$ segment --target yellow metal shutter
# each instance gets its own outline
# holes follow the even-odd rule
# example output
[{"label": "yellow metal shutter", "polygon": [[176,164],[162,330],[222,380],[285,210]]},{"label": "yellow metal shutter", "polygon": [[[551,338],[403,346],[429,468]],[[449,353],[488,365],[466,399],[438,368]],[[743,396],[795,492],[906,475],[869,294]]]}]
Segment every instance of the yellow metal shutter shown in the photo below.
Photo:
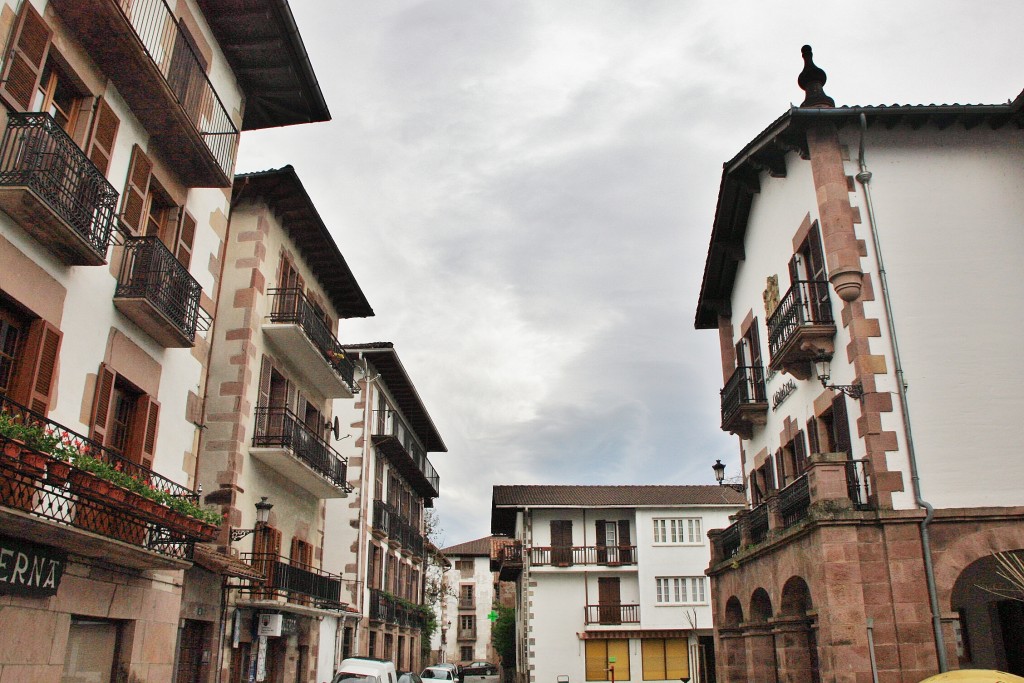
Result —
[{"label": "yellow metal shutter", "polygon": [[606,641],[600,640],[585,640],[586,662],[586,680],[591,681],[603,681],[608,680],[606,669],[607,667],[607,648]]},{"label": "yellow metal shutter", "polygon": [[608,640],[608,656],[610,660],[613,656],[616,660],[614,664],[615,670],[615,680],[617,681],[630,679],[630,669],[629,640]]},{"label": "yellow metal shutter", "polygon": [[688,647],[687,640],[682,638],[665,639],[665,650],[666,678],[671,679],[678,679],[684,676],[689,676],[688,655]]},{"label": "yellow metal shutter", "polygon": [[641,641],[642,661],[642,676],[643,680],[663,680],[667,678],[665,664],[665,644],[663,640],[659,639],[645,639]]}]

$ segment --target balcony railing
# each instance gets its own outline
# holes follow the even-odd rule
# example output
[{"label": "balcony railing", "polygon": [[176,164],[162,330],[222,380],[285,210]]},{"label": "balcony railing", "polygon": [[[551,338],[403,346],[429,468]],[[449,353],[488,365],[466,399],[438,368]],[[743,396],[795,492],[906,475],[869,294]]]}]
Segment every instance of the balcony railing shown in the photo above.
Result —
[{"label": "balcony railing", "polygon": [[341,599],[343,585],[346,581],[342,577],[323,571],[316,567],[282,557],[275,554],[259,553],[242,553],[240,557],[266,578],[264,582],[252,582],[247,591],[258,599],[279,599],[303,604],[321,609],[344,610],[348,604]]},{"label": "balcony railing", "polygon": [[805,517],[810,504],[810,499],[808,475],[804,474],[796,479],[786,487],[779,491],[778,498],[778,509],[782,519],[783,526],[787,528]]},{"label": "balcony railing", "polygon": [[331,486],[346,492],[351,492],[352,488],[347,482],[347,461],[312,429],[287,408],[265,407],[257,407],[253,443],[254,448],[278,448],[288,450],[302,463],[328,482]]},{"label": "balcony railing", "polygon": [[207,76],[204,61],[195,51],[193,41],[166,0],[54,0],[55,8],[95,62],[109,75],[132,110],[151,134],[168,159],[193,186],[229,186],[233,173],[239,133],[228,110]]},{"label": "balcony railing", "polygon": [[385,536],[390,536],[393,520],[397,520],[397,513],[392,506],[382,500],[373,500],[372,529],[381,532]]},{"label": "balcony railing", "polygon": [[640,604],[626,604],[615,603],[611,604],[585,605],[585,624],[617,625],[632,623],[640,623]]},{"label": "balcony railing", "polygon": [[157,237],[130,237],[125,239],[124,250],[114,301],[114,305],[166,348],[181,348],[194,346],[198,318],[201,286]]},{"label": "balcony railing", "polygon": [[871,500],[871,482],[867,468],[868,462],[864,460],[851,460],[846,463],[847,488],[850,499],[856,509],[861,510],[870,509],[872,505]]},{"label": "balcony railing", "polygon": [[408,521],[397,512],[393,506],[381,500],[374,500],[373,507],[372,528],[390,539],[410,554],[421,557],[424,547],[424,538],[417,526]]},{"label": "balcony railing", "polygon": [[[355,364],[345,354],[340,343],[326,323],[322,314],[313,305],[300,288],[273,288],[267,291],[273,298],[271,313],[269,317],[271,325],[294,325],[301,329],[303,335],[315,348],[322,366],[305,373],[315,380],[315,375],[322,374],[324,366],[342,381],[350,394],[358,393],[358,388],[354,380]],[[338,395],[330,397],[339,398],[346,396]]]},{"label": "balcony railing", "polygon": [[459,628],[457,632],[457,639],[462,641],[471,640],[476,640],[477,636],[477,632],[476,628]]},{"label": "balcony railing", "polygon": [[768,506],[765,502],[751,510],[747,519],[751,543],[759,543],[766,539],[769,531],[769,525]]},{"label": "balcony railing", "polygon": [[413,431],[408,426],[397,411],[386,409],[373,410],[373,432],[374,444],[382,448],[405,478],[423,498],[433,498],[439,496],[439,476],[427,457],[426,450],[415,440]]},{"label": "balcony railing", "polygon": [[78,146],[48,113],[9,113],[7,126],[0,149],[0,208],[16,218],[25,230],[69,265],[98,265],[104,264],[113,229],[118,193]]},{"label": "balcony railing", "polygon": [[460,596],[459,599],[458,608],[461,610],[468,610],[475,609],[476,605],[475,597]]},{"label": "balcony railing", "polygon": [[377,589],[370,589],[369,611],[369,619],[389,623],[397,623],[397,602],[395,598]]},{"label": "balcony railing", "polygon": [[534,566],[556,566],[563,567],[577,565],[601,565],[605,566],[636,565],[636,545],[614,546],[533,547],[529,548],[530,563]]},{"label": "balcony railing", "polygon": [[[26,468],[24,454],[19,463],[4,455],[0,460],[0,506],[20,511],[31,521],[17,521],[16,528],[7,529],[7,521],[0,521],[0,531],[16,534],[28,531],[52,545],[68,548],[80,554],[113,559],[122,565],[151,568],[163,565],[144,556],[120,554],[108,544],[97,543],[92,536],[74,532],[73,528],[82,529],[106,538],[118,540],[178,560],[191,559],[193,537],[160,522],[160,516],[131,507],[127,497],[120,503],[116,485],[104,496],[95,488],[84,489],[77,483],[94,479],[89,470],[80,469],[74,458],[84,456],[115,472],[145,483],[149,488],[198,502],[196,493],[70,429],[0,395],[0,417],[7,425],[24,425],[40,428],[45,435],[46,447],[26,443],[19,448],[43,455],[44,469]],[[14,442],[8,437],[0,437],[0,447]],[[63,460],[53,456],[58,452],[69,459]]]},{"label": "balcony railing", "polygon": [[766,394],[764,369],[761,365],[755,366],[738,366],[721,392],[721,401],[722,429],[746,438],[752,437],[753,426],[762,426],[766,423],[768,404]]},{"label": "balcony railing", "polygon": [[522,570],[523,558],[523,549],[520,541],[508,541],[501,544],[492,544],[492,554],[490,560],[490,570],[499,572],[499,580],[505,581],[514,580],[518,577]]},{"label": "balcony railing", "polygon": [[820,354],[831,355],[833,350],[833,338],[836,332],[829,296],[829,283],[825,280],[798,280],[791,286],[767,321],[770,358],[770,367],[774,370],[788,371],[798,378],[806,378],[809,374],[809,361]]},{"label": "balcony railing", "polygon": [[720,537],[723,558],[728,559],[738,552],[742,544],[741,537],[740,522],[735,522],[723,530]]}]

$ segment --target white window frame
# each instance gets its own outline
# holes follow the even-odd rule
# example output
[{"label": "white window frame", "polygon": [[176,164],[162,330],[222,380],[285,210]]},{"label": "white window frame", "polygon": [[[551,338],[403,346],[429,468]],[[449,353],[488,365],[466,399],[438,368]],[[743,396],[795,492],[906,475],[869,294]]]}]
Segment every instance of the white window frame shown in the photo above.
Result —
[{"label": "white window frame", "polygon": [[654,545],[704,545],[705,538],[702,532],[703,526],[701,517],[660,517],[653,519]]},{"label": "white window frame", "polygon": [[702,605],[707,604],[707,598],[706,581],[704,576],[678,577],[655,577],[655,604],[659,606],[692,605]]}]

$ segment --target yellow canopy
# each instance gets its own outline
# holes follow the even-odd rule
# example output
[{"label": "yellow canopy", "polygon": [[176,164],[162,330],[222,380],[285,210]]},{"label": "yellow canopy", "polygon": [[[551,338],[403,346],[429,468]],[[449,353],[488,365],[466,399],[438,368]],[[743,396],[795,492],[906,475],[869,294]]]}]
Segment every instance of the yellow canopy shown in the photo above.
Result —
[{"label": "yellow canopy", "polygon": [[1019,676],[993,670],[964,669],[940,674],[925,679],[920,683],[1024,683],[1024,678]]}]

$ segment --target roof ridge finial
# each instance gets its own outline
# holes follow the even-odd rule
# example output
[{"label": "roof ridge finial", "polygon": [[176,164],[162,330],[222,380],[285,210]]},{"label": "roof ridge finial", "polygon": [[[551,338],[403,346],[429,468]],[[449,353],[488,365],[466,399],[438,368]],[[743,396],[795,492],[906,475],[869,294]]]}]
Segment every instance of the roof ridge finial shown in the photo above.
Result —
[{"label": "roof ridge finial", "polygon": [[813,62],[811,45],[804,45],[801,49],[804,62],[804,67],[798,77],[798,84],[806,93],[805,99],[799,106],[809,108],[835,108],[835,101],[824,93],[823,88],[827,79],[826,73]]}]

